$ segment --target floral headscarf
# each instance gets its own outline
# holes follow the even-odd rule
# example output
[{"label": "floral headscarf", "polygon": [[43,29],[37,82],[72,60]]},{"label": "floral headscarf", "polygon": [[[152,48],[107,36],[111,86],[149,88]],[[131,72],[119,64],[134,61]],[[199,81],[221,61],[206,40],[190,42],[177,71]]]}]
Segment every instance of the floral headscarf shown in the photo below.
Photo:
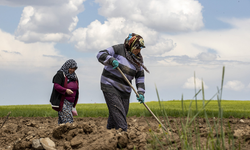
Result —
[{"label": "floral headscarf", "polygon": [[125,50],[126,56],[126,58],[135,66],[137,70],[140,70],[140,66],[142,66],[145,70],[146,71],[149,73],[149,72],[145,66],[143,64],[143,58],[141,54],[142,53],[138,53],[137,55],[132,54],[133,50],[138,49],[140,49],[145,48],[144,43],[144,42],[143,38],[139,35],[134,33],[130,33],[128,37],[125,39],[124,44],[126,51]]},{"label": "floral headscarf", "polygon": [[77,70],[78,66],[77,68],[77,63],[74,61],[76,60],[70,59],[66,61],[63,65],[59,71],[63,71],[66,77],[71,81],[73,81],[71,80],[75,81],[77,77],[75,73],[75,72],[71,74],[67,71],[71,68],[76,68]]},{"label": "floral headscarf", "polygon": [[134,49],[140,49],[145,48],[144,43],[144,42],[143,38],[139,35],[134,33],[130,33],[128,37],[126,38],[124,43],[127,50],[131,51],[132,53]]}]

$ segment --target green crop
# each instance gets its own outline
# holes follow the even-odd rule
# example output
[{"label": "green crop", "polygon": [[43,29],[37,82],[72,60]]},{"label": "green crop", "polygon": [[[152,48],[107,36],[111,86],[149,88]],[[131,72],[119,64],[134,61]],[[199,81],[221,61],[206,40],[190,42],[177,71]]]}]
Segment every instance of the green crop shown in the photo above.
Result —
[{"label": "green crop", "polygon": [[[51,108],[52,107],[49,104],[45,105],[18,105],[0,106],[0,117],[4,117],[11,111],[10,117],[20,117],[18,116],[27,117],[58,117],[57,112]],[[246,107],[250,105],[250,101],[230,100],[221,100],[221,104],[223,109],[223,117],[226,118],[232,116],[236,118],[246,117],[250,117],[250,107]],[[77,104],[76,108],[78,112],[79,117],[108,117],[108,109],[106,104],[100,103],[96,104]],[[170,101],[161,101],[161,105],[169,116],[178,117],[182,117],[187,115],[189,108],[190,102],[193,100],[183,100],[184,110],[182,110],[182,100],[172,100]],[[129,111],[127,116],[152,116],[143,105],[139,103],[131,103]],[[218,104],[217,100],[211,100],[206,107],[206,112],[209,117],[218,116]],[[152,111],[153,111],[155,115],[159,116],[163,116],[161,112],[161,109],[157,101],[153,101],[149,102],[145,102]],[[196,114],[196,104],[192,102],[191,108],[192,114]],[[203,104],[203,100],[197,100],[198,111],[202,108]],[[201,113],[197,116],[204,117],[204,113]],[[206,99],[205,103],[208,101]]]}]

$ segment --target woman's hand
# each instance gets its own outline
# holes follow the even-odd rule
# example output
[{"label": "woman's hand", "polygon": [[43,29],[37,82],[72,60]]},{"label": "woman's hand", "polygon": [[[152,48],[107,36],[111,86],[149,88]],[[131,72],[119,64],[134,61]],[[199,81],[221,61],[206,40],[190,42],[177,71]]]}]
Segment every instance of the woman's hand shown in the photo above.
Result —
[{"label": "woman's hand", "polygon": [[69,89],[68,90],[67,88],[66,93],[69,95],[73,94],[73,91]]},{"label": "woman's hand", "polygon": [[113,69],[115,69],[119,66],[119,62],[117,60],[113,60],[112,65],[113,65]]},{"label": "woman's hand", "polygon": [[138,98],[137,96],[137,100],[141,103],[144,103],[144,96],[141,94],[140,93]]}]

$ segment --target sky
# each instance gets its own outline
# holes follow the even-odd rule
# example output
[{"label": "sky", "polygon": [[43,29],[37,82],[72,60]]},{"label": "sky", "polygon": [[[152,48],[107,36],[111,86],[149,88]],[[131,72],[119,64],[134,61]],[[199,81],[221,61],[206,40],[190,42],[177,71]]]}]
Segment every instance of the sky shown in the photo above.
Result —
[{"label": "sky", "polygon": [[[193,99],[196,91],[200,89],[203,81],[205,92],[205,99],[211,99],[221,85],[223,65],[225,68],[225,75],[222,95],[222,99],[229,100],[250,100],[250,94],[250,25],[250,0],[244,0],[146,0],[129,1],[125,0],[52,0],[0,0],[0,105],[18,105],[49,104],[50,97],[53,87],[52,78],[65,62],[69,59],[75,59],[78,65],[76,72],[80,82],[80,93],[78,103],[106,103],[100,88],[100,79],[103,68],[102,64],[98,62],[96,56],[98,52],[114,45],[122,43],[129,33],[135,33],[141,35],[144,39],[146,48],[140,51],[144,58],[144,64],[151,73],[145,73],[145,101],[157,101],[156,86],[161,101],[180,100],[183,94],[183,99]],[[137,102],[135,95],[132,90],[130,101]],[[197,98],[202,100],[202,95],[198,94]]]}]

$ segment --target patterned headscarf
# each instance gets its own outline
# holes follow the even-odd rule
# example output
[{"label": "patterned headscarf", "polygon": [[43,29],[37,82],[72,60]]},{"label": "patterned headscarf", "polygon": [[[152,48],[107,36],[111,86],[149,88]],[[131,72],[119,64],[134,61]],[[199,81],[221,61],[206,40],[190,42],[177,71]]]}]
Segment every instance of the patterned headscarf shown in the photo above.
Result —
[{"label": "patterned headscarf", "polygon": [[139,35],[134,33],[130,33],[128,37],[125,39],[124,44],[126,51],[125,50],[126,56],[126,58],[135,66],[137,70],[140,70],[140,66],[142,66],[145,70],[146,71],[149,73],[150,73],[147,69],[143,64],[143,58],[141,54],[142,53],[138,53],[137,55],[132,54],[133,50],[138,49],[140,49],[145,48],[144,43],[144,42],[143,38]]},{"label": "patterned headscarf", "polygon": [[71,80],[75,81],[77,77],[76,76],[75,72],[71,74],[70,74],[68,70],[71,68],[76,68],[77,70],[78,66],[77,68],[77,63],[74,61],[76,60],[70,59],[66,61],[63,65],[59,71],[63,71],[66,77],[71,81],[73,81]]},{"label": "patterned headscarf", "polygon": [[128,50],[132,52],[134,51],[132,50],[139,49],[145,48],[144,43],[144,42],[143,38],[139,35],[134,33],[130,33],[128,37],[126,38],[124,43],[127,50]]}]

